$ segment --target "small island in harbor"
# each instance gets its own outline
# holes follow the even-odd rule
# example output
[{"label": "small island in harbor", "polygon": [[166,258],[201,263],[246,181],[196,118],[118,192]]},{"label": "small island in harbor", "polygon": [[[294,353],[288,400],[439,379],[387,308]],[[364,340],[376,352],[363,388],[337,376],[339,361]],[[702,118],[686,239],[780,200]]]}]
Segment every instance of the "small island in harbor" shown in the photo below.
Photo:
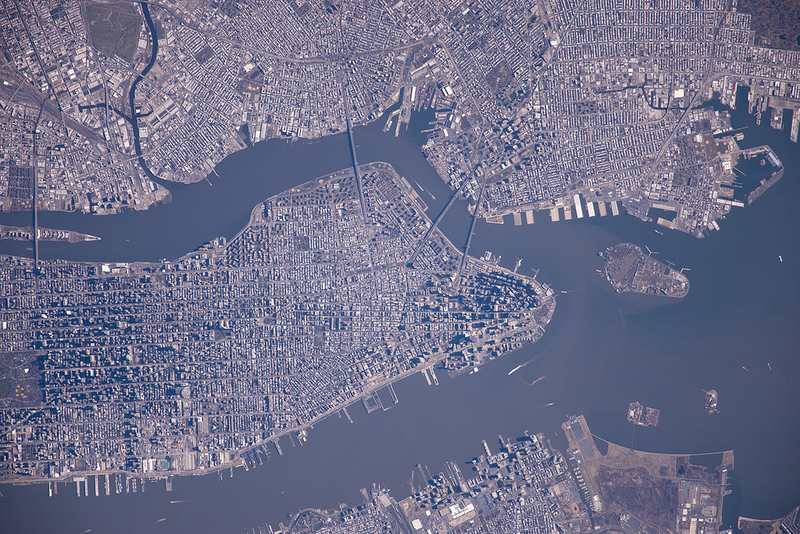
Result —
[{"label": "small island in harbor", "polygon": [[53,229],[39,227],[35,229],[31,226],[26,226],[22,227],[14,226],[0,225],[0,240],[8,240],[29,241],[33,240],[35,231],[37,241],[67,242],[72,243],[100,240],[100,237],[69,230]]},{"label": "small island in harbor", "polygon": [[718,396],[717,391],[712,389],[713,390],[705,391],[704,389],[705,397],[705,409],[709,415],[713,414],[717,412],[717,404]]},{"label": "small island in harbor", "polygon": [[638,402],[634,402],[629,405],[627,420],[640,426],[657,426],[660,410],[653,408],[644,406]]},{"label": "small island in harbor", "polygon": [[606,261],[603,272],[608,280],[617,292],[630,292],[679,298],[683,298],[688,294],[689,286],[688,278],[682,273],[663,263],[652,258],[651,254],[646,254],[637,246],[630,243],[621,243],[613,247],[608,248],[602,255]]}]

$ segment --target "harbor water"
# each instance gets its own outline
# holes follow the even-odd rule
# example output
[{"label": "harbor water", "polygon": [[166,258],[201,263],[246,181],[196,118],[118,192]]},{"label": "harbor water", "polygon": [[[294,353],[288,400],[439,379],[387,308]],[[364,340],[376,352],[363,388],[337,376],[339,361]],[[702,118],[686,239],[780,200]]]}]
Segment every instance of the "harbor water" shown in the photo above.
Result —
[{"label": "harbor water", "polygon": [[[180,533],[217,532],[243,533],[266,523],[276,525],[298,509],[360,503],[359,489],[379,482],[399,499],[409,495],[408,480],[417,462],[437,472],[446,460],[467,461],[482,453],[481,440],[494,444],[499,433],[508,438],[531,432],[545,432],[556,446],[564,445],[559,425],[570,414],[583,413],[595,435],[628,446],[633,435],[625,414],[630,401],[661,409],[658,427],[635,429],[633,447],[654,452],[697,453],[734,449],[736,493],[724,503],[728,521],[737,514],[763,518],[782,516],[800,502],[800,386],[800,329],[800,242],[795,235],[800,226],[800,149],[788,141],[788,133],[755,126],[752,117],[736,110],[733,126],[748,126],[742,146],[771,145],[786,167],[785,176],[750,207],[735,210],[720,223],[721,229],[700,240],[673,231],[654,232],[655,226],[624,215],[552,223],[546,213],[537,213],[533,225],[477,223],[470,252],[478,257],[488,250],[502,257],[501,265],[512,268],[521,260],[519,271],[549,284],[559,295],[555,314],[541,341],[486,365],[477,373],[450,379],[438,371],[439,386],[431,386],[418,374],[394,385],[400,403],[368,415],[359,403],[347,409],[353,421],[335,416],[315,426],[304,445],[281,441],[283,453],[258,468],[197,477],[174,477],[170,493],[162,483],[145,483],[146,492],[96,497],[77,497],[74,483],[58,485],[58,494],[48,498],[48,485],[1,486],[0,513],[4,532]],[[254,202],[350,164],[346,134],[315,141],[268,141],[230,156],[216,168],[219,176],[192,186],[171,186],[173,202],[145,212],[103,217],[41,212],[40,225],[99,235],[102,241],[76,244],[40,243],[40,257],[100,261],[154,260],[177,257],[218,236],[233,236],[247,221]],[[419,189],[433,219],[449,198],[449,190],[419,153],[431,114],[418,113],[408,131],[382,133],[382,121],[354,130],[359,162],[386,161]],[[604,262],[596,253],[623,240],[651,248],[660,260],[688,269],[691,291],[683,300],[615,293],[598,272]],[[441,226],[456,245],[463,246],[470,220],[464,201],[455,204]],[[703,389],[719,392],[718,415],[705,414]],[[27,243],[3,241],[0,252],[32,255]],[[0,214],[0,224],[29,225],[29,213]]]}]

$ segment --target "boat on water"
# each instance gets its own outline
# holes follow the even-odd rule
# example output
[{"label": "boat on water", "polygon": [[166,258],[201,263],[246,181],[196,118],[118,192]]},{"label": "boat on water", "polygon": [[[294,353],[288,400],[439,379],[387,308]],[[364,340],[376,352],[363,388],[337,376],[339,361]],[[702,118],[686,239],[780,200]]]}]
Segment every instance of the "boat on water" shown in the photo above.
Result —
[{"label": "boat on water", "polygon": [[706,391],[704,389],[705,397],[705,408],[708,414],[710,415],[716,412],[718,396],[716,390],[712,390]]},{"label": "boat on water", "polygon": [[744,366],[742,366],[742,369],[745,371],[749,372],[747,368]]},{"label": "boat on water", "polygon": [[537,383],[544,379],[546,377],[543,375],[535,380],[532,384],[532,385]]},{"label": "boat on water", "polygon": [[426,193],[430,196],[432,200],[436,200],[435,196],[431,193],[425,189],[420,185],[418,181],[414,180],[419,189]]}]

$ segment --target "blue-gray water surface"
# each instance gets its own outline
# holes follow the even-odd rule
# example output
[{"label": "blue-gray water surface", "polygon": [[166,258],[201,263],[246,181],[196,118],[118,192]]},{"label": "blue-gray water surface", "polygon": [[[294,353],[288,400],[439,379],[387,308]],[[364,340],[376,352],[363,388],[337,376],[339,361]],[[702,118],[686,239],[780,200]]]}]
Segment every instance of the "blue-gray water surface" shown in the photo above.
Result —
[{"label": "blue-gray water surface", "polygon": [[[753,126],[753,120],[739,111],[734,113],[735,126],[750,125],[742,146],[770,144],[786,166],[785,177],[747,209],[735,209],[720,225],[722,229],[700,240],[675,232],[654,233],[654,226],[626,216],[553,223],[541,213],[532,226],[477,224],[471,252],[480,256],[486,249],[503,256],[501,264],[510,268],[521,258],[521,274],[539,270],[538,278],[562,294],[543,340],[484,366],[478,373],[449,380],[439,373],[441,386],[431,388],[419,374],[395,385],[401,403],[368,416],[359,404],[349,408],[353,423],[335,416],[317,425],[301,447],[282,441],[284,454],[255,469],[202,477],[175,477],[173,492],[166,493],[163,482],[146,484],[146,493],[77,498],[74,484],[59,484],[58,497],[48,498],[46,485],[0,488],[0,531],[53,533],[248,532],[259,525],[276,524],[297,509],[360,503],[358,490],[375,482],[390,488],[398,500],[408,495],[407,479],[418,462],[436,471],[448,460],[466,461],[482,452],[481,441],[545,430],[556,445],[564,444],[559,426],[568,414],[583,413],[595,435],[623,445],[631,445],[631,425],[625,420],[627,404],[635,400],[662,410],[657,428],[637,428],[632,438],[636,449],[660,452],[735,451],[736,493],[724,503],[728,522],[738,514],[764,518],[781,516],[800,502],[800,386],[800,300],[799,179],[800,152],[784,132]],[[232,155],[219,165],[212,185],[171,186],[173,202],[146,212],[104,217],[57,213],[40,214],[41,226],[78,230],[103,237],[101,242],[69,245],[41,243],[41,256],[82,260],[121,261],[175,258],[220,235],[233,236],[247,221],[253,204],[274,194],[350,164],[347,137],[342,135],[311,142],[271,141]],[[603,266],[597,252],[622,240],[646,246],[679,267],[689,268],[690,294],[681,301],[615,293],[597,272]],[[388,161],[402,175],[421,183],[433,218],[450,193],[419,151],[430,114],[416,114],[411,129],[397,137],[381,132],[382,121],[354,131],[360,161]],[[464,203],[458,202],[441,226],[458,247],[464,243],[469,220]],[[703,409],[703,388],[719,391],[719,414],[708,416]],[[1,252],[31,255],[27,243],[0,242]],[[29,224],[30,214],[0,214],[0,224]],[[508,371],[528,361],[527,365],[510,376]],[[533,386],[528,384],[543,374],[546,378]]]}]

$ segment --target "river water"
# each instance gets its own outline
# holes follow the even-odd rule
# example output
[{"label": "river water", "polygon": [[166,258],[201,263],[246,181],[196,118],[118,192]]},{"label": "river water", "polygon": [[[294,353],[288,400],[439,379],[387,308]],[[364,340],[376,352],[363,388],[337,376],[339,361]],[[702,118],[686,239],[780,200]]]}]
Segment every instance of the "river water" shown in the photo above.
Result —
[{"label": "river water", "polygon": [[[564,443],[559,426],[568,414],[583,413],[595,435],[617,443],[655,452],[706,452],[735,449],[735,494],[725,502],[725,516],[778,517],[800,502],[800,387],[800,329],[800,243],[795,234],[800,226],[800,151],[786,133],[754,126],[752,118],[735,111],[734,126],[750,125],[742,146],[771,145],[786,166],[785,177],[747,209],[737,209],[720,223],[722,230],[700,240],[675,232],[654,233],[652,226],[626,216],[553,223],[537,212],[535,224],[519,226],[477,223],[471,253],[480,256],[486,249],[502,256],[501,264],[510,268],[521,258],[523,275],[539,269],[538,279],[563,293],[543,340],[484,366],[478,373],[449,380],[440,372],[440,387],[429,386],[419,374],[395,384],[400,403],[369,416],[359,404],[348,409],[354,423],[335,416],[315,426],[302,447],[283,440],[284,455],[248,472],[174,479],[173,492],[166,493],[163,482],[148,484],[145,493],[78,499],[73,484],[59,486],[59,496],[48,499],[46,486],[1,487],[0,510],[4,532],[245,532],[264,523],[275,525],[297,509],[360,503],[358,490],[375,482],[392,489],[395,498],[408,496],[408,481],[417,462],[437,472],[447,460],[467,461],[482,452],[481,441],[543,431],[559,446]],[[177,257],[220,235],[233,236],[247,221],[253,204],[271,195],[350,164],[346,135],[310,142],[271,141],[232,155],[219,165],[212,185],[172,186],[173,203],[144,212],[101,217],[59,213],[40,213],[41,226],[78,230],[102,237],[102,241],[70,245],[40,243],[41,257],[105,261],[152,260]],[[679,267],[689,268],[690,294],[681,301],[615,293],[595,270],[603,268],[597,252],[622,240],[646,246]],[[382,122],[354,130],[360,161],[388,161],[402,175],[426,188],[421,194],[433,219],[448,198],[449,190],[418,151],[430,116],[421,112],[399,137],[381,132]],[[658,427],[632,429],[626,418],[627,403],[636,401],[661,409]],[[441,226],[458,247],[464,242],[469,221],[464,202],[458,202]],[[718,390],[720,413],[709,417],[703,409],[703,388]],[[30,255],[29,243],[0,242],[0,252]],[[0,214],[0,224],[29,224],[30,214]],[[510,369],[528,363],[511,376]]]}]

